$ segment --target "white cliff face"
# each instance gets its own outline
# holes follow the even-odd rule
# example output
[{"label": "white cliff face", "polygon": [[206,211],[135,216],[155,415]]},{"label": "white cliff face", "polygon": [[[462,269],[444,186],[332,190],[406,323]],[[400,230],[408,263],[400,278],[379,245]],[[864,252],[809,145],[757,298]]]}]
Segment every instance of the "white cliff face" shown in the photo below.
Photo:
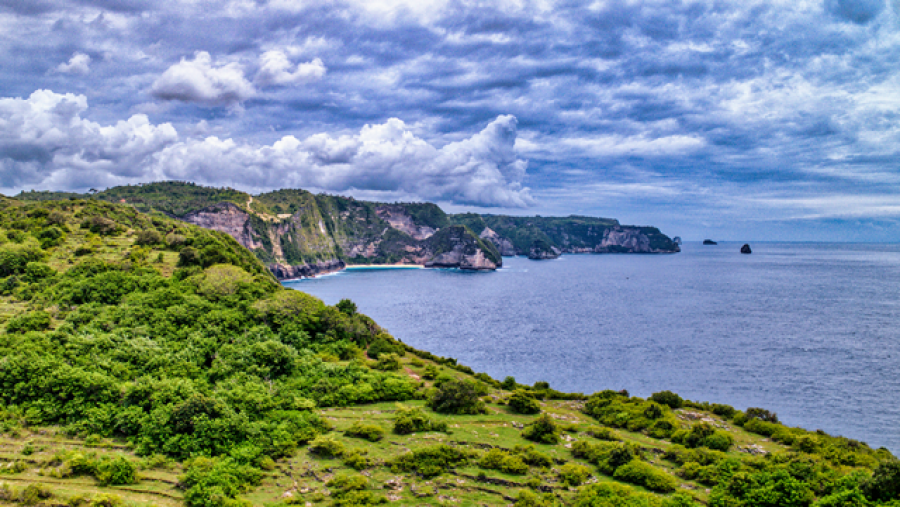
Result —
[{"label": "white cliff face", "polygon": [[252,250],[264,246],[254,241],[251,227],[249,223],[249,215],[239,207],[231,203],[221,203],[209,208],[189,213],[179,219],[187,222],[208,229],[214,230],[228,234],[245,247]]},{"label": "white cliff face", "polygon": [[406,211],[403,207],[386,205],[376,208],[376,214],[383,220],[389,223],[391,227],[405,233],[418,240],[423,240],[428,238],[436,232],[432,227],[416,225],[413,219]]},{"label": "white cliff face", "polygon": [[494,231],[488,227],[486,227],[479,236],[482,239],[489,241],[494,244],[502,256],[515,256],[516,252],[515,248],[509,239],[501,237]]}]

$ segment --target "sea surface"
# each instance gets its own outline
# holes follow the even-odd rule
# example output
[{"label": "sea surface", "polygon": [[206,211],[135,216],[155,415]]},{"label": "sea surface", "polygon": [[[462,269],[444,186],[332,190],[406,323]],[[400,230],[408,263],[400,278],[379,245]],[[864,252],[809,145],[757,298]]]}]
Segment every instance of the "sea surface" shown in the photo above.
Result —
[{"label": "sea surface", "polygon": [[642,397],[667,388],[688,399],[731,404],[737,408],[762,407],[776,412],[783,423],[865,441],[875,448],[883,446],[900,455],[900,244],[754,243],[752,255],[739,254],[740,242],[706,246],[688,241],[681,253],[666,255],[566,255],[554,261],[532,261],[522,257],[503,259],[504,267],[496,272],[473,273],[450,270],[410,269],[350,270],[313,279],[286,282],[286,286],[318,296],[330,305],[348,297],[397,338],[417,348],[450,357],[498,379],[513,375],[520,384],[545,380],[558,390],[589,393],[604,389],[623,389]]}]

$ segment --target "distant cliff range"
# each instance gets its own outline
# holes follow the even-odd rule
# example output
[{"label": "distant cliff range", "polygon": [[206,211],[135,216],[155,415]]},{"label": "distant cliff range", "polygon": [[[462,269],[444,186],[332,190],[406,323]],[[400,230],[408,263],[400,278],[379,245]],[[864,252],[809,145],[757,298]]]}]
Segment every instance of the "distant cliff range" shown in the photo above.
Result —
[{"label": "distant cliff range", "polygon": [[144,212],[158,212],[202,227],[227,233],[255,254],[280,280],[317,275],[357,264],[408,264],[476,270],[494,270],[502,265],[502,256],[525,255],[533,259],[553,259],[564,253],[672,253],[681,251],[679,246],[655,227],[624,226],[614,219],[575,216],[565,217],[523,217],[472,214],[448,215],[434,203],[377,203],[295,189],[280,190],[258,195],[252,195],[228,188],[212,188],[184,182],[162,182],[116,187],[86,195],[60,192],[24,192],[15,197],[27,200],[54,200],[75,197],[127,203]]}]

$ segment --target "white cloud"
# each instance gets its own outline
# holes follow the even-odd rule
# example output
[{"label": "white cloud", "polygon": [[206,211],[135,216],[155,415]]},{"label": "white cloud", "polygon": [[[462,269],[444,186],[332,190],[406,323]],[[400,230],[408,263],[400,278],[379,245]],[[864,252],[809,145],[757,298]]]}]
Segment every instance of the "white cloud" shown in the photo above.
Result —
[{"label": "white cloud", "polygon": [[153,84],[150,91],[153,96],[162,100],[177,100],[185,102],[192,102],[208,106],[234,105],[254,96],[256,92],[252,84],[245,78],[243,70],[238,63],[214,64],[208,52],[196,52],[193,60],[183,59],[165,71]]},{"label": "white cloud", "polygon": [[523,183],[527,162],[519,158],[515,148],[517,120],[511,116],[499,116],[475,136],[438,148],[415,135],[404,122],[393,117],[382,124],[366,125],[356,134],[334,137],[323,132],[301,140],[289,135],[267,146],[213,136],[181,140],[171,124],[153,125],[142,113],[105,127],[81,117],[89,109],[85,96],[38,90],[27,99],[12,98],[0,99],[0,189],[47,188],[80,188],[163,179],[184,179],[212,185],[227,184],[252,190],[293,187],[342,192],[356,190],[483,206],[526,207],[535,202]]},{"label": "white cloud", "polygon": [[260,68],[255,77],[255,82],[261,86],[285,85],[299,83],[321,79],[326,74],[327,70],[321,59],[316,58],[309,62],[293,65],[283,51],[273,50],[262,54],[260,58]]},{"label": "white cloud", "polygon": [[55,68],[57,72],[69,74],[78,74],[87,75],[90,71],[91,56],[80,52],[75,52],[67,63],[62,63]]},{"label": "white cloud", "polygon": [[46,90],[37,90],[26,99],[16,98],[0,98],[0,188],[11,188],[54,181],[67,189],[95,178],[101,180],[83,186],[95,186],[103,182],[126,178],[147,179],[151,174],[154,157],[167,146],[177,141],[179,135],[170,124],[152,125],[146,115],[138,114],[112,125],[103,126],[80,117],[88,108],[87,100],[83,95],[59,94]]}]

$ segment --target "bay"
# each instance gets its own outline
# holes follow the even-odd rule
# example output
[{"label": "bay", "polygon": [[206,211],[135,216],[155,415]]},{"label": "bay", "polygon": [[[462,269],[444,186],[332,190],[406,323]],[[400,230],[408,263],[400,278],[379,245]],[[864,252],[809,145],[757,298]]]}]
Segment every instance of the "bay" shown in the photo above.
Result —
[{"label": "bay", "polygon": [[286,286],[313,294],[329,304],[348,298],[397,338],[415,347],[456,359],[499,380],[512,375],[521,383],[548,381],[554,389],[588,393],[604,389],[625,389],[638,397],[669,388],[687,399],[730,404],[741,409],[756,405],[776,412],[784,423],[857,439],[899,453],[900,442],[900,244],[754,243],[752,255],[739,254],[739,242],[707,246],[688,241],[678,255],[567,255],[551,262],[505,257],[503,269],[486,273],[417,269],[350,270],[313,279],[285,282]]}]

